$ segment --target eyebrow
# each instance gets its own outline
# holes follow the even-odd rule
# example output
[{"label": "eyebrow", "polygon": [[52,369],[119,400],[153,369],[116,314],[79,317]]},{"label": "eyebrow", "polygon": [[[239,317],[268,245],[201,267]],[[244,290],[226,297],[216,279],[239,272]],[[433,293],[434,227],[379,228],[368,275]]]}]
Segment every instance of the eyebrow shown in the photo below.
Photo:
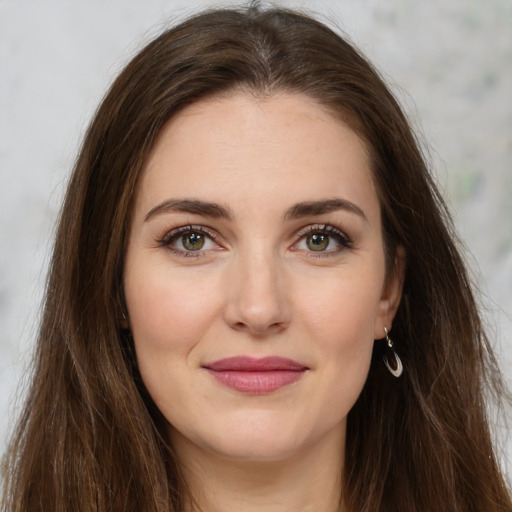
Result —
[{"label": "eyebrow", "polygon": [[[230,209],[217,203],[204,201],[193,199],[168,199],[151,209],[146,215],[144,220],[145,222],[158,215],[171,212],[178,212],[195,214],[206,217],[229,220],[233,220],[234,216]],[[334,198],[325,200],[301,202],[294,205],[287,210],[284,216],[285,220],[298,219],[305,217],[320,215],[340,210],[344,210],[356,214],[368,223],[368,219],[362,209],[353,203],[347,200],[339,198]]]},{"label": "eyebrow", "polygon": [[359,216],[368,224],[368,220],[363,210],[355,204],[347,200],[339,198],[333,198],[331,199],[298,203],[289,208],[285,214],[285,219],[298,219],[303,217],[320,215],[340,210],[344,210],[355,214]]},{"label": "eyebrow", "polygon": [[152,208],[146,215],[144,220],[145,222],[158,215],[171,212],[179,212],[195,214],[205,217],[224,219],[229,220],[233,220],[233,215],[230,209],[215,203],[192,199],[169,199]]}]

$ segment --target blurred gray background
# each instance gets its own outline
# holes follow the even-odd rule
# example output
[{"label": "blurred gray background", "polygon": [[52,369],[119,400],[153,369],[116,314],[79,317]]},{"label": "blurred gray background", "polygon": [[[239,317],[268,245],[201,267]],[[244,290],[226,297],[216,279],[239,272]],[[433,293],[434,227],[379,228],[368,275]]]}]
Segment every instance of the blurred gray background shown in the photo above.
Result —
[{"label": "blurred gray background", "polygon": [[[19,408],[22,378],[30,361],[54,227],[64,188],[81,138],[93,112],[114,76],[140,47],[163,28],[206,6],[237,5],[230,1],[168,0],[44,0],[0,0],[0,454],[4,451],[8,432]],[[482,294],[482,304],[490,334],[510,386],[512,377],[512,0],[281,0],[274,4],[307,9],[345,32],[377,65],[403,104],[421,138],[467,248],[467,258]],[[512,441],[508,439],[505,459],[512,460]]]}]

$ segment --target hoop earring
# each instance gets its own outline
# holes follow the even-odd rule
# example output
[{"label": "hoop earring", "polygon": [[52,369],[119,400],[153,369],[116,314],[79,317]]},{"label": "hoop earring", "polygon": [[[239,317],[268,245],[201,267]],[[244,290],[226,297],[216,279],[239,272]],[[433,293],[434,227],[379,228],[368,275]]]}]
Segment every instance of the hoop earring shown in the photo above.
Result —
[{"label": "hoop earring", "polygon": [[403,372],[403,366],[401,360],[398,355],[393,348],[393,342],[389,336],[388,330],[385,326],[384,329],[386,336],[387,350],[383,357],[383,361],[385,365],[389,371],[393,376],[397,378],[401,376]]}]

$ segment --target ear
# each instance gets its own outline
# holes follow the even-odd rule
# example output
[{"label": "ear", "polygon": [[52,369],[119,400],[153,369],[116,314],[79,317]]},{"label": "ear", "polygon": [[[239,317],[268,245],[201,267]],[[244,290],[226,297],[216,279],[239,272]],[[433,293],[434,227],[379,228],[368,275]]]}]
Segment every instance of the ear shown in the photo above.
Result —
[{"label": "ear", "polygon": [[392,269],[386,277],[380,299],[378,315],[376,319],[375,328],[374,339],[380,339],[385,336],[384,327],[391,331],[393,320],[400,303],[405,275],[406,263],[406,252],[403,246],[397,246],[395,253],[393,265]]}]

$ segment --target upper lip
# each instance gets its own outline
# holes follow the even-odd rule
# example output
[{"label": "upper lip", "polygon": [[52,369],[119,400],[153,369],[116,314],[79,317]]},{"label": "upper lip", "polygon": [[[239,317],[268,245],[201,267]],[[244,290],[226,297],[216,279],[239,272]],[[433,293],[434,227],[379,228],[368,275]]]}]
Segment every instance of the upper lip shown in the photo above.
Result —
[{"label": "upper lip", "polygon": [[291,359],[275,356],[269,356],[260,358],[256,358],[248,356],[235,356],[207,363],[202,365],[204,368],[216,371],[239,371],[252,372],[275,371],[303,371],[308,369],[308,367]]}]

